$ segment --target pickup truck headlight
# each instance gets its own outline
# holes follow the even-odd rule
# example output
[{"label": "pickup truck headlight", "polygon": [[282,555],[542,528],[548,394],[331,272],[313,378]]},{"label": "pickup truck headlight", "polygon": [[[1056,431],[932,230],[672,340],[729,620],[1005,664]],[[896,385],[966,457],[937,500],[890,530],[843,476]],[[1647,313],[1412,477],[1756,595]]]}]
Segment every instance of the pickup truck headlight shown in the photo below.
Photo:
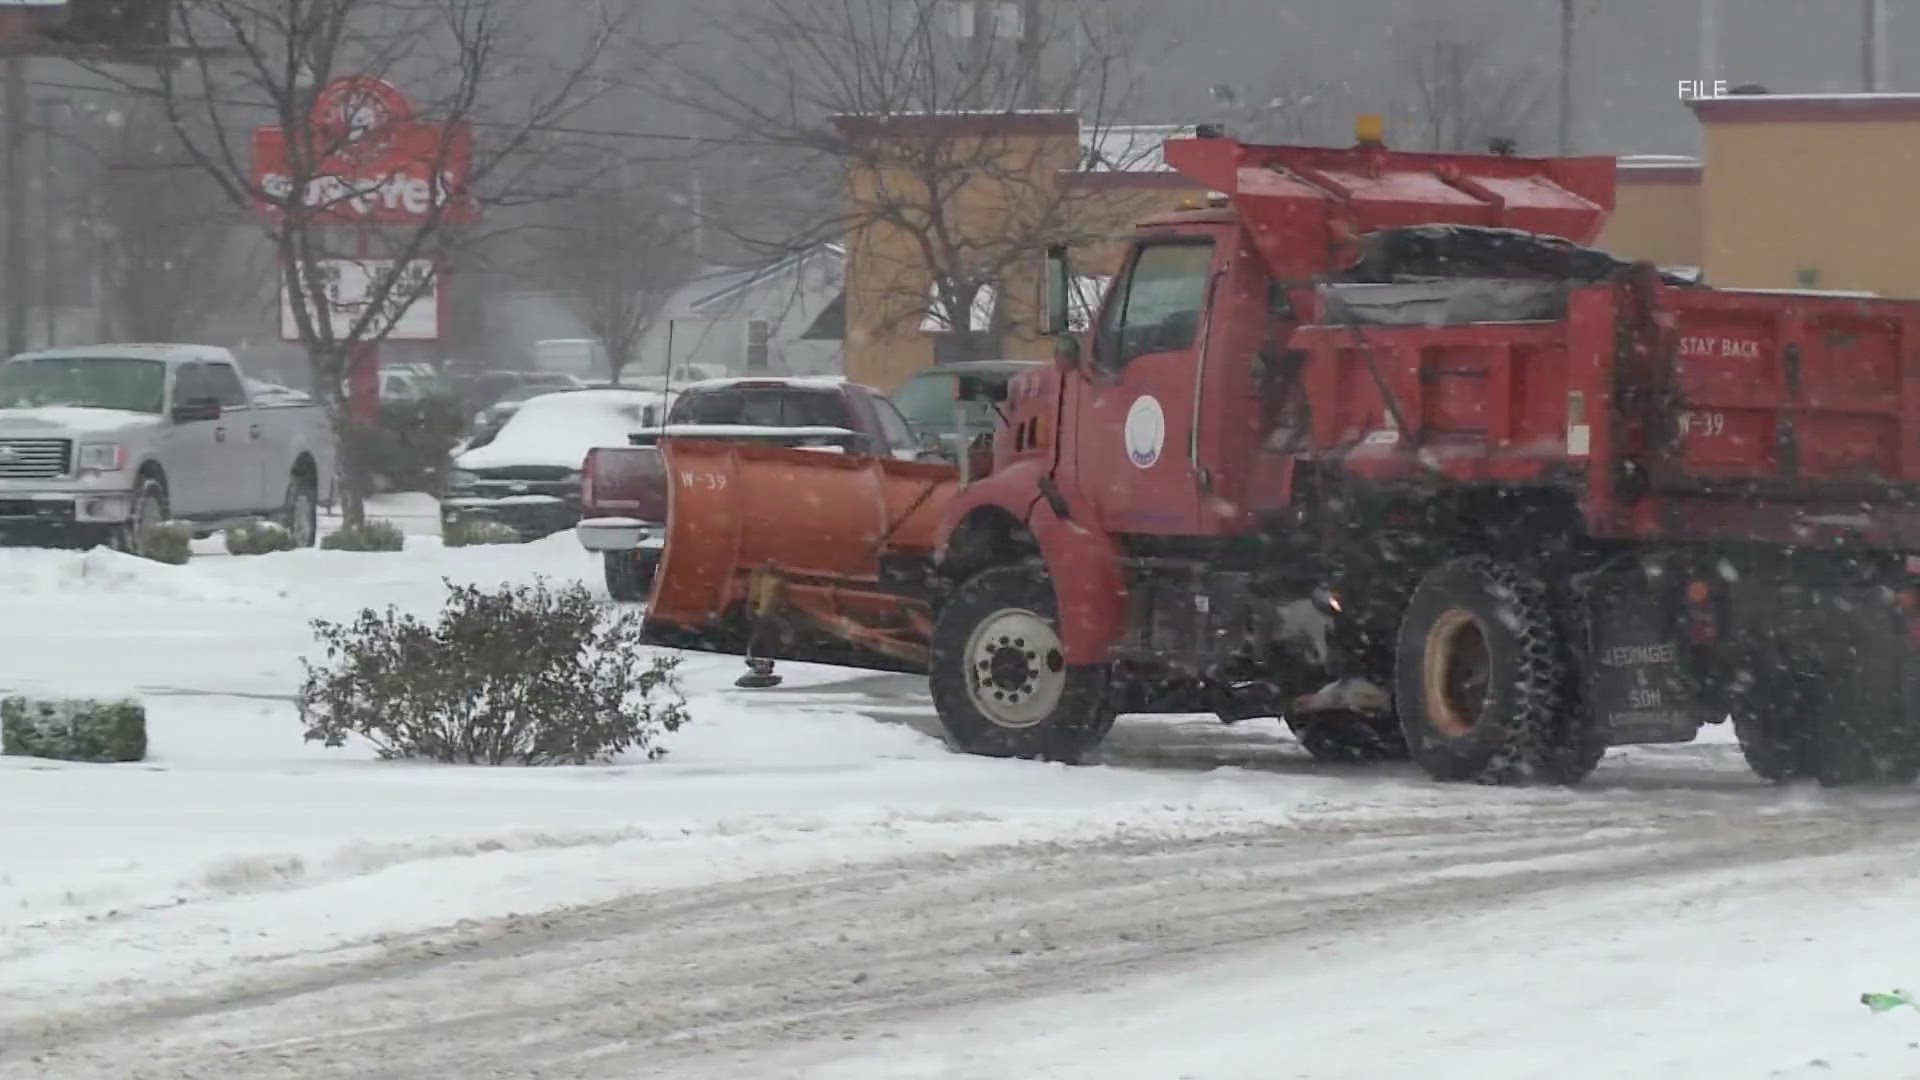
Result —
[{"label": "pickup truck headlight", "polygon": [[125,446],[119,444],[83,444],[77,448],[76,469],[82,472],[114,472],[124,468],[126,460]]},{"label": "pickup truck headlight", "polygon": [[449,485],[454,488],[462,488],[474,486],[478,482],[479,478],[477,474],[471,471],[455,470],[450,474]]}]

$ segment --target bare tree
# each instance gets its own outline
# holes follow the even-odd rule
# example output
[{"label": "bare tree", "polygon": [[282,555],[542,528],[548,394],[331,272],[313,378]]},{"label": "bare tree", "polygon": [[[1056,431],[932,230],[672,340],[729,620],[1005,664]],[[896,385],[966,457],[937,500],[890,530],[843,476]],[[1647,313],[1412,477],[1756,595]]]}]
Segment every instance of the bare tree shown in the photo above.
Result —
[{"label": "bare tree", "polygon": [[548,262],[549,275],[565,292],[577,316],[604,346],[614,383],[634,358],[634,351],[675,291],[698,270],[682,212],[668,201],[651,195],[655,189],[623,189],[579,195],[563,203]]},{"label": "bare tree", "polygon": [[[348,411],[343,384],[351,359],[389,336],[407,309],[435,287],[434,275],[416,272],[422,262],[444,269],[482,235],[472,223],[480,213],[550,196],[562,183],[577,182],[590,156],[560,134],[570,114],[598,95],[629,5],[618,0],[572,0],[560,26],[516,0],[174,0],[174,37],[194,58],[183,65],[159,64],[140,88],[160,103],[176,142],[233,206],[244,209],[275,251],[296,334],[308,358],[314,391],[326,408],[342,448],[342,502],[346,522],[361,523],[370,480],[364,437]],[[363,304],[342,313],[328,298],[328,273],[344,259],[360,262],[369,273]],[[403,132],[382,84],[404,86],[415,103],[412,119],[428,160],[388,153]],[[250,151],[256,127],[281,131],[276,177],[262,178]],[[345,76],[359,77],[329,111],[315,108],[324,91]]]},{"label": "bare tree", "polygon": [[1483,39],[1460,29],[1440,29],[1421,36],[1418,44],[1409,49],[1401,65],[1407,80],[1404,111],[1424,149],[1451,152],[1484,151],[1500,143],[1521,147],[1544,145],[1550,132],[1547,107],[1551,99],[1546,80],[1527,63],[1503,57]]},{"label": "bare tree", "polygon": [[1208,90],[1214,106],[1213,118],[1238,136],[1252,141],[1293,145],[1345,145],[1351,143],[1353,117],[1367,108],[1364,100],[1347,81],[1302,78],[1298,66],[1288,64],[1248,91],[1229,83],[1216,84]]},{"label": "bare tree", "polygon": [[798,222],[779,222],[748,241],[787,255],[829,238],[847,238],[849,260],[869,283],[884,282],[873,324],[889,331],[920,326],[940,334],[956,358],[990,355],[1002,335],[1021,328],[1022,311],[998,300],[1020,282],[1047,243],[1094,239],[1113,229],[1112,216],[1083,213],[1091,200],[1059,175],[1078,166],[1080,141],[1098,146],[1130,95],[1142,16],[1110,0],[751,0],[715,16],[706,34],[728,61],[717,71],[699,48],[676,51],[670,77],[685,106],[718,123],[733,137],[763,148],[760,158],[781,189],[813,191],[812,213]]}]

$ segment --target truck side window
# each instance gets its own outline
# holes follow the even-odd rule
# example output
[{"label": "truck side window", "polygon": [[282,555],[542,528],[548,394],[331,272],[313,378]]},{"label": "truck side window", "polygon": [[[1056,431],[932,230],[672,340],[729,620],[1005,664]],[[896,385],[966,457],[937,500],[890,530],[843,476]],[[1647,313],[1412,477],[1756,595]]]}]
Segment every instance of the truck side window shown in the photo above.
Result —
[{"label": "truck side window", "polygon": [[1103,314],[1097,358],[1102,365],[1118,368],[1140,355],[1189,349],[1194,345],[1201,319],[1214,250],[1211,241],[1185,241],[1143,245],[1138,251],[1126,279],[1117,286]]},{"label": "truck side window", "polygon": [[175,374],[174,391],[174,405],[182,405],[206,400],[217,396],[206,378],[204,365],[198,362],[190,362],[180,365]]},{"label": "truck side window", "polygon": [[208,363],[203,368],[207,395],[217,398],[224,409],[246,408],[251,404],[244,386],[232,365],[221,363]]},{"label": "truck side window", "polygon": [[889,399],[875,395],[870,399],[877,416],[879,429],[889,450],[911,454],[918,452],[919,442],[911,425]]}]

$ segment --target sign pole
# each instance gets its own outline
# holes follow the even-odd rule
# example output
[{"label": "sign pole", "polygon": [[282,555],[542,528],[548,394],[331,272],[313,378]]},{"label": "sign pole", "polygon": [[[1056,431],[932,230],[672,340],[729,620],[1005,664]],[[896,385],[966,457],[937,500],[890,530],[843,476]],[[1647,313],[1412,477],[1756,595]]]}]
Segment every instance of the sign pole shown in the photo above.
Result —
[{"label": "sign pole", "polygon": [[[379,420],[379,349],[376,341],[357,341],[349,351],[349,398],[350,414],[358,423],[370,425]],[[356,227],[356,258],[364,261],[370,256],[370,243],[367,224]]]},{"label": "sign pole", "polygon": [[26,55],[15,52],[0,62],[4,67],[0,97],[4,97],[4,185],[6,208],[5,238],[6,354],[26,352],[28,345],[32,270],[27,231],[30,212],[26,173],[29,91]]}]

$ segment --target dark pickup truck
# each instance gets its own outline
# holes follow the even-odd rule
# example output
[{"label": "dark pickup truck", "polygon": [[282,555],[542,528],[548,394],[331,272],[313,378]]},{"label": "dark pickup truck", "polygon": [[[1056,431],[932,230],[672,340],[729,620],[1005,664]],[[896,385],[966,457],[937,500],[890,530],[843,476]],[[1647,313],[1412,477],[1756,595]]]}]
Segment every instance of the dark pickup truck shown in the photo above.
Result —
[{"label": "dark pickup truck", "polygon": [[617,600],[644,600],[660,557],[668,508],[667,474],[657,443],[662,436],[745,441],[860,455],[888,455],[912,461],[930,453],[917,433],[885,395],[867,386],[833,379],[789,377],[754,377],[711,380],[691,384],[679,391],[662,428],[632,433],[628,445],[591,449],[583,465],[581,497],[584,511],[575,531],[584,547],[603,554],[608,592]]}]

